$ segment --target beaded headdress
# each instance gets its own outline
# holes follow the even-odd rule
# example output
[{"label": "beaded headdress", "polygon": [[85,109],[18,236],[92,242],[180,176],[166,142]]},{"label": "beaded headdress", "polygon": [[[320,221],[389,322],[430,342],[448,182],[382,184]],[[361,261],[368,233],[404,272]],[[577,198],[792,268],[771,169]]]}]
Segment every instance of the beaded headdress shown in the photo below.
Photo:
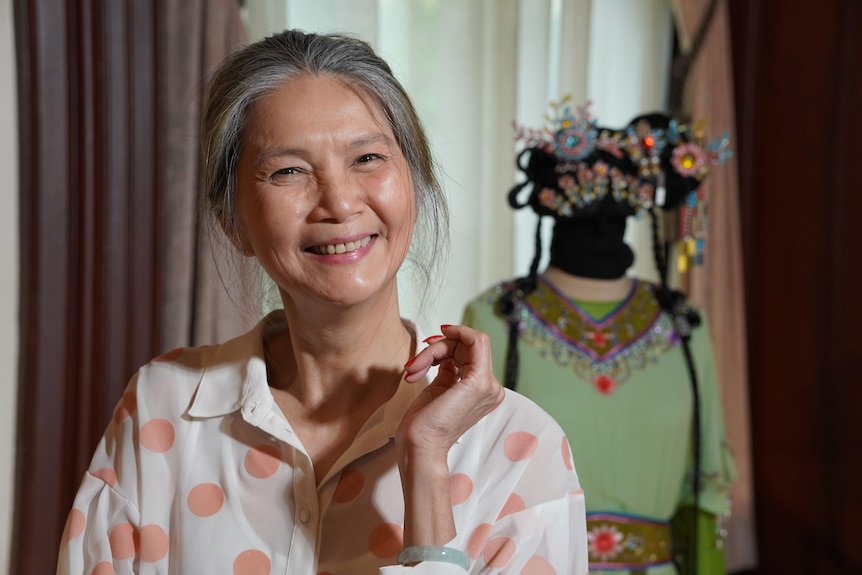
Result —
[{"label": "beaded headdress", "polygon": [[[590,217],[602,202],[613,201],[619,214],[638,216],[655,207],[670,209],[684,204],[680,221],[681,254],[687,257],[679,262],[682,267],[690,257],[697,264],[702,258],[705,224],[705,200],[700,184],[714,165],[724,162],[730,155],[727,133],[718,139],[707,141],[703,122],[685,123],[667,115],[657,113],[638,116],[622,129],[600,127],[589,112],[589,104],[573,109],[566,98],[551,105],[544,128],[532,129],[515,124],[516,137],[527,149],[519,156],[518,164],[529,180],[511,190],[509,201],[515,209],[529,205],[539,214],[560,218]],[[532,184],[531,196],[523,203],[518,198],[518,193],[528,184]],[[528,165],[522,165],[522,156],[530,152]]]}]

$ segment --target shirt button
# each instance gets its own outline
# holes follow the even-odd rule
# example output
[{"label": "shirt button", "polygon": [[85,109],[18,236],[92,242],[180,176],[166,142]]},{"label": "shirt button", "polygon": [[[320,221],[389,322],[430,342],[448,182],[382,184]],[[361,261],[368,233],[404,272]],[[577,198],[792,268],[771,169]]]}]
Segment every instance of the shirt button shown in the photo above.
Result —
[{"label": "shirt button", "polygon": [[301,523],[305,524],[309,521],[311,517],[311,513],[309,509],[302,509],[299,514],[299,519]]}]

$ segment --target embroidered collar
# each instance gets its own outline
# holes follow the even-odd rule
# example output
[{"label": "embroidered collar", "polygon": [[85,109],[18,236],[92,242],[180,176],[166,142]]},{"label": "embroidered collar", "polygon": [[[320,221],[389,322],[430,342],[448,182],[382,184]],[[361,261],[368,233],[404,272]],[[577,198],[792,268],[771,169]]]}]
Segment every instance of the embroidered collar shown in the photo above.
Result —
[{"label": "embroidered collar", "polygon": [[527,296],[526,305],[533,315],[559,338],[564,340],[595,361],[605,361],[617,354],[643,336],[657,320],[661,310],[650,284],[635,279],[627,296],[603,317],[595,319],[575,301],[571,300],[546,279],[539,276],[537,289]]},{"label": "embroidered collar", "polygon": [[[629,294],[602,318],[595,318],[575,302],[567,297],[546,279],[539,277],[535,288],[520,305],[520,342],[538,348],[541,356],[564,366],[571,366],[580,377],[590,382],[601,394],[610,395],[635,371],[655,362],[659,356],[676,347],[680,340],[673,329],[670,316],[661,309],[655,296],[653,284],[635,279]],[[497,299],[514,287],[509,283],[502,283],[489,292],[488,303],[496,308]]]}]

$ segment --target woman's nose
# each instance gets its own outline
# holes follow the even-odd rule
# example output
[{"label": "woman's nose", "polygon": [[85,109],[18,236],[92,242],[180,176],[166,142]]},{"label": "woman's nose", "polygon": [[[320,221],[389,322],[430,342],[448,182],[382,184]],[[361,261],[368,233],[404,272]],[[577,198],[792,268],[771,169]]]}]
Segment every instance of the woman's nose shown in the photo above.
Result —
[{"label": "woman's nose", "polygon": [[341,221],[350,217],[361,209],[362,201],[362,195],[358,185],[348,174],[334,174],[319,178],[318,187],[317,202],[315,209],[318,218]]}]

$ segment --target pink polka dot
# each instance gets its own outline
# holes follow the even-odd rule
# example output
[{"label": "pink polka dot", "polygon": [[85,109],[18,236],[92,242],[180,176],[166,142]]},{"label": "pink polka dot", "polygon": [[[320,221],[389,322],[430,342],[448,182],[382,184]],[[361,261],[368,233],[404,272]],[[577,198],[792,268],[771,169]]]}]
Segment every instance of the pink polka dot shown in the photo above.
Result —
[{"label": "pink polka dot", "polygon": [[356,498],[361,492],[364,485],[364,477],[359,471],[352,469],[344,469],[341,474],[340,478],[332,498],[337,502],[342,503],[346,503]]},{"label": "pink polka dot", "polygon": [[113,418],[115,423],[119,423],[124,419],[131,416],[131,415],[136,409],[136,395],[133,391],[128,391],[123,394],[121,399],[118,403],[114,411]]},{"label": "pink polka dot", "polygon": [[572,460],[571,451],[567,438],[563,436],[561,447],[561,452],[564,464],[567,470],[573,470],[574,468]]},{"label": "pink polka dot", "polygon": [[522,497],[514,493],[512,493],[507,500],[504,506],[497,517],[498,520],[506,516],[526,509],[525,503]]},{"label": "pink polka dot", "polygon": [[466,552],[469,557],[475,559],[481,554],[482,549],[483,549],[492,529],[492,524],[480,524],[472,533],[467,543]]},{"label": "pink polka dot", "polygon": [[576,488],[578,489],[571,490],[570,493],[570,494],[575,495],[582,495],[584,494],[584,490],[580,488]]},{"label": "pink polka dot", "polygon": [[190,490],[187,501],[190,510],[196,515],[203,517],[211,516],[217,513],[223,505],[225,498],[224,492],[220,486],[212,483],[200,483]]},{"label": "pink polka dot", "polygon": [[552,565],[545,559],[537,555],[533,555],[526,563],[521,571],[521,575],[556,575],[556,571]]},{"label": "pink polka dot", "polygon": [[167,533],[160,526],[153,524],[149,524],[142,528],[140,534],[140,557],[142,562],[152,562],[159,561],[167,555],[169,544]]},{"label": "pink polka dot", "polygon": [[183,352],[183,348],[181,347],[169,351],[153,359],[154,362],[165,362],[174,360],[181,356]]},{"label": "pink polka dot", "polygon": [[273,445],[263,444],[250,449],[247,454],[245,460],[245,468],[250,475],[257,478],[268,478],[275,474],[281,463],[278,450]]},{"label": "pink polka dot", "polygon": [[234,575],[269,575],[271,568],[271,564],[270,560],[266,554],[257,550],[246,550],[238,555],[234,562],[233,567]]},{"label": "pink polka dot", "polygon": [[535,451],[538,445],[538,440],[536,436],[528,432],[512,432],[506,439],[504,443],[504,452],[507,458],[513,461],[518,461],[530,458]]},{"label": "pink polka dot", "polygon": [[473,482],[470,477],[462,473],[455,473],[450,478],[450,493],[452,505],[458,505],[466,501],[473,491]]},{"label": "pink polka dot", "polygon": [[158,453],[163,453],[167,451],[172,447],[175,437],[175,430],[173,424],[169,421],[165,419],[153,419],[142,426],[140,433],[140,441],[148,450]]},{"label": "pink polka dot", "polygon": [[113,565],[109,562],[99,562],[94,568],[91,572],[91,575],[114,575],[115,571],[114,572]]},{"label": "pink polka dot", "polygon": [[125,523],[119,524],[110,530],[109,535],[109,541],[113,557],[116,559],[126,559],[135,556],[140,543],[138,533],[131,524]]},{"label": "pink polka dot", "polygon": [[403,530],[401,526],[393,523],[385,523],[373,529],[369,537],[369,549],[375,556],[383,558],[394,557],[402,550]]},{"label": "pink polka dot", "polygon": [[67,517],[67,521],[64,529],[63,538],[64,541],[69,541],[77,537],[83,533],[86,523],[86,518],[84,514],[81,510],[73,508]]},{"label": "pink polka dot", "polygon": [[516,551],[516,546],[513,540],[508,537],[497,537],[488,541],[485,547],[484,554],[485,563],[490,567],[503,568],[510,562]]},{"label": "pink polka dot", "polygon": [[100,468],[89,473],[93,476],[100,479],[108,485],[112,487],[116,485],[117,481],[117,476],[113,469],[105,467],[107,468]]}]

